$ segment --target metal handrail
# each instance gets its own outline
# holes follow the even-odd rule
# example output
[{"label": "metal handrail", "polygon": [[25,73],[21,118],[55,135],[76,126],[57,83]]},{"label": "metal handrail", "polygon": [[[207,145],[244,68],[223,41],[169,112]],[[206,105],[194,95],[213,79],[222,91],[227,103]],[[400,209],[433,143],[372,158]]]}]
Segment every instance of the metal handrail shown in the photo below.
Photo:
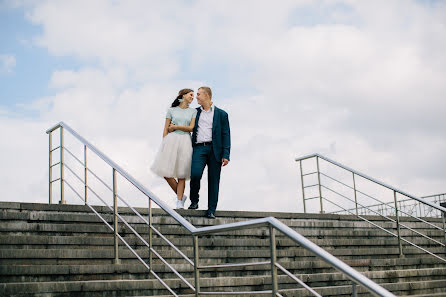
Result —
[{"label": "metal handrail", "polygon": [[[124,239],[121,235],[117,234],[117,236],[126,246],[137,258],[155,277],[158,280],[165,286],[167,290],[176,296],[177,296],[173,290],[154,272],[151,268],[138,254]],[[86,206],[88,206],[105,224],[110,229],[115,232],[115,228],[108,223],[89,203],[86,203]],[[82,198],[78,192],[68,183],[65,180],[65,182],[72,191],[82,200]],[[132,231],[136,233],[143,242],[147,245],[147,242],[139,236],[139,235],[136,231],[132,230]],[[152,252],[155,252],[152,247],[149,247]],[[187,285],[192,286],[186,281],[185,281]],[[121,217],[120,219],[124,222],[125,222]],[[169,266],[165,261],[165,265],[166,263],[170,268],[170,264]],[[99,196],[97,197],[102,200]],[[106,206],[108,206],[107,203]],[[160,259],[162,259],[161,256]]]},{"label": "metal handrail", "polygon": [[[398,203],[400,207],[401,207],[415,206],[419,204],[415,204],[420,202],[416,201],[413,201],[413,199],[409,198],[407,199],[399,200]],[[368,206],[369,208],[374,207],[380,207],[384,206],[394,208],[392,205],[388,205],[394,203],[392,202],[383,202],[381,203]],[[446,201],[446,193],[443,193],[439,194],[425,196],[422,196],[419,198],[424,199],[435,197],[441,197],[441,196],[445,197],[444,201],[445,200]],[[404,203],[409,202],[416,203],[407,205]],[[342,211],[336,211],[331,213],[333,213],[333,214],[341,212]],[[408,213],[405,213],[409,216],[412,216]],[[355,210],[354,208],[352,209],[348,209],[351,210]],[[358,210],[361,209],[363,208],[358,208]],[[439,201],[441,202],[442,200],[440,199]],[[402,211],[401,211],[402,213],[404,212]]]},{"label": "metal handrail", "polygon": [[[316,158],[317,167],[317,171],[309,174],[318,174],[318,180],[317,185],[319,189],[319,196],[315,197],[320,199],[320,211],[324,213],[323,205],[323,201],[327,201],[337,207],[341,208],[342,210],[330,213],[337,213],[345,211],[350,214],[352,214],[365,221],[382,230],[384,229],[376,224],[372,223],[361,215],[358,210],[367,210],[384,218],[396,224],[397,234],[392,233],[385,230],[387,233],[391,234],[397,238],[400,252],[400,256],[403,256],[402,242],[409,244],[431,255],[446,263],[446,259],[439,256],[403,238],[400,233],[400,228],[403,227],[426,239],[434,242],[445,248],[446,243],[446,227],[445,220],[446,208],[429,202],[409,194],[366,175],[330,159],[319,154],[314,154],[294,159],[301,164],[300,165],[304,209],[306,213],[306,201],[310,199],[305,197],[304,173],[302,165],[302,161],[309,159]],[[369,206],[361,205],[357,199],[357,192],[375,201],[382,202],[376,198],[369,195],[357,189],[355,181],[355,176],[359,176],[374,183],[393,191],[394,201],[377,205]],[[397,201],[397,193],[401,194],[409,198],[404,201],[412,200],[426,205],[441,212],[442,214],[442,228],[435,225],[420,218],[414,216],[400,209],[399,204],[402,201]],[[400,213],[405,214],[442,232],[443,234],[445,243],[442,243],[401,223],[400,222]],[[342,182],[328,175],[321,172],[319,166],[319,159],[322,159],[351,173],[353,178],[353,187]],[[338,183],[354,191],[354,199],[348,197],[334,190],[327,186],[321,184],[320,176],[324,176],[330,180]],[[323,188],[346,199],[354,204],[356,208],[348,209],[342,207],[338,204],[331,201],[322,195],[322,188]],[[395,219],[390,218],[376,210],[370,208],[381,205],[385,205],[395,210]]]},{"label": "metal handrail", "polygon": [[[367,197],[376,201],[381,202],[381,201],[359,190],[352,187],[333,178],[325,174],[321,173],[320,174],[330,179],[331,180],[336,182],[357,192]],[[387,219],[389,219],[388,217],[372,209],[371,207],[374,207],[382,205],[386,205],[391,208],[395,209],[395,207],[389,204],[393,203],[391,202],[387,202],[389,203],[384,203],[377,205],[365,206],[361,205],[361,207],[358,207],[358,210],[362,209],[366,209],[374,213]],[[414,216],[400,209],[398,211],[401,213],[405,214],[409,217],[411,217],[432,227],[439,230],[443,229],[435,225],[420,218]],[[326,188],[326,189],[335,193],[353,202],[351,199],[345,196],[340,194],[333,190],[327,187],[322,185],[322,187]],[[409,227],[405,226],[406,228],[410,229],[414,232],[418,232],[417,231],[413,230]],[[398,203],[402,202],[403,201],[409,201],[409,199],[405,199],[407,200],[398,201]],[[358,205],[360,204],[356,202],[357,206]],[[337,213],[335,212],[330,212],[333,213]]]},{"label": "metal handrail", "polygon": [[45,132],[48,134],[61,127],[68,131],[82,143],[86,146],[111,167],[113,168],[137,188],[144,194],[152,200],[171,216],[179,223],[185,227],[188,231],[193,232],[196,228],[184,218],[169,207],[160,199],[153,193],[147,189],[138,182],[116,163],[109,158],[103,153],[93,145],[71,128],[66,124],[64,122],[60,122]]},{"label": "metal handrail", "polygon": [[[414,247],[419,249],[428,254],[436,258],[441,261],[446,262],[446,260],[443,258],[413,243],[406,239],[401,237],[400,240]],[[357,215],[357,217],[379,229],[395,237],[398,237],[398,234],[395,234],[380,226],[379,225],[374,223],[361,215]],[[434,241],[444,247],[445,245],[435,240],[430,238],[423,234],[421,234],[422,236],[430,240]],[[330,203],[339,207],[341,207],[330,200],[325,198],[322,198],[326,201]],[[397,221],[392,219],[385,216],[382,216],[392,222],[397,223]],[[420,233],[412,229],[406,226],[401,224],[401,226],[405,227],[418,234]],[[346,212],[352,215],[356,215],[354,213],[346,209],[344,209]]]},{"label": "metal handrail", "polygon": [[[193,262],[180,250],[172,243],[161,233],[154,227],[152,225],[150,228],[162,239],[169,245],[177,252],[188,262],[193,266]],[[149,225],[151,224],[134,208],[124,199],[118,194],[116,194],[117,198],[124,203],[146,224]],[[93,176],[105,186],[108,190],[113,191],[113,189],[109,187],[106,183],[93,172],[89,169],[87,169]],[[82,165],[85,165],[77,157],[65,147],[63,148],[78,162]],[[95,194],[96,197],[98,198],[113,211],[113,209],[101,198],[87,185],[85,184],[86,187]],[[81,182],[84,183],[82,179],[69,167],[65,164],[66,168]],[[122,218],[122,220],[126,225],[126,223]]]},{"label": "metal handrail", "polygon": [[337,166],[353,173],[375,183],[387,188],[393,191],[401,194],[422,203],[430,206],[431,207],[443,212],[446,212],[446,208],[434,204],[417,197],[409,194],[392,186],[386,184],[386,183],[377,180],[358,171],[348,167],[328,158],[317,153],[312,154],[297,158],[294,160],[297,162],[312,158],[317,157],[324,160]]},{"label": "metal handrail", "polygon": [[[423,237],[443,246],[445,246],[446,245],[442,243],[419,232],[410,227],[400,223],[400,226],[402,226]],[[379,213],[379,212],[369,208],[366,206],[361,205],[361,207],[367,209],[384,218],[392,222],[396,223],[396,220],[393,219],[389,217]],[[325,186],[321,186],[324,188],[352,202],[353,202],[351,199]],[[421,219],[419,219],[419,221],[427,224],[439,230],[443,230],[441,228],[432,224]],[[324,199],[328,201],[329,200],[324,198]],[[339,208],[339,205],[335,205],[338,206]],[[358,205],[360,205],[359,202]]]},{"label": "metal handrail", "polygon": [[[198,236],[243,229],[264,226],[270,228],[271,253],[271,266],[273,278],[273,288],[271,292],[273,296],[282,296],[279,292],[277,286],[277,267],[284,271],[284,268],[275,263],[276,259],[274,230],[277,230],[327,263],[348,277],[353,283],[353,291],[356,296],[356,283],[367,289],[373,294],[377,296],[388,297],[395,297],[395,295],[388,291],[329,253],[297,232],[273,217],[269,217],[247,221],[226,224],[222,225],[201,227],[199,228],[195,227],[179,214],[166,205],[163,201],[141,184],[117,164],[109,158],[93,145],[63,122],[61,122],[46,131],[50,138],[50,153],[49,160],[51,165],[52,156],[51,155],[51,133],[57,129],[61,128],[61,158],[60,162],[61,172],[61,202],[64,203],[63,192],[63,184],[66,183],[63,174],[63,169],[65,165],[63,159],[63,130],[66,130],[83,144],[85,149],[87,148],[92,151],[106,163],[113,168],[113,177],[116,171],[132,184],[146,196],[149,198],[149,214],[151,211],[150,201],[153,201],[170,216],[182,226],[188,230],[193,237],[194,241],[194,260],[195,296],[209,294],[212,292],[200,292],[199,280],[198,247]],[[98,215],[107,226],[114,231],[115,237],[115,245],[117,245],[117,238],[123,239],[117,232],[117,197],[114,178],[113,194],[114,198],[114,227],[107,223],[87,201],[85,195],[85,204],[97,215]],[[49,200],[51,204],[51,167],[50,168],[49,179],[50,181]],[[173,295],[177,296],[162,280],[158,278]],[[144,265],[152,272],[150,266],[146,264]],[[117,246],[115,246],[115,252],[117,258]],[[76,192],[77,196],[82,199],[81,195]],[[149,247],[153,250],[149,243],[145,242]],[[75,189],[68,184],[73,191]],[[126,244],[128,248],[132,250],[130,246]],[[135,254],[139,258],[135,251]]]}]

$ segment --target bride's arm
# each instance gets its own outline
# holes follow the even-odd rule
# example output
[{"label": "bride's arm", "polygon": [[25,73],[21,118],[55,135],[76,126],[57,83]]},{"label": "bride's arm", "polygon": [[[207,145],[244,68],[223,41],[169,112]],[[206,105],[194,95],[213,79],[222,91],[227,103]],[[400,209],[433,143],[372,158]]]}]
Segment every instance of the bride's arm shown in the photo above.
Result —
[{"label": "bride's arm", "polygon": [[190,122],[189,126],[179,126],[172,124],[168,127],[168,130],[171,131],[180,130],[186,132],[193,132],[193,131],[195,124],[195,118],[192,118],[191,122]]},{"label": "bride's arm", "polygon": [[171,122],[172,121],[168,118],[166,118],[165,124],[163,132],[163,139],[169,132],[169,126]]}]

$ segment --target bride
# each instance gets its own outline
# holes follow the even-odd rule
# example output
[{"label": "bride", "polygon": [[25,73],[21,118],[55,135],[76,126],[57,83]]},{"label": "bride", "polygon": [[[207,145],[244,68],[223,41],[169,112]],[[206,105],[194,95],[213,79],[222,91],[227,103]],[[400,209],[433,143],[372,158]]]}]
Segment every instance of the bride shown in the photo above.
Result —
[{"label": "bride", "polygon": [[187,197],[184,193],[186,179],[190,179],[192,152],[193,152],[190,132],[192,132],[194,127],[197,110],[189,107],[190,103],[193,101],[194,93],[193,89],[183,89],[179,91],[178,95],[167,112],[163,133],[163,139],[161,145],[151,169],[157,175],[164,178],[172,189],[177,195],[176,209],[183,209]]}]

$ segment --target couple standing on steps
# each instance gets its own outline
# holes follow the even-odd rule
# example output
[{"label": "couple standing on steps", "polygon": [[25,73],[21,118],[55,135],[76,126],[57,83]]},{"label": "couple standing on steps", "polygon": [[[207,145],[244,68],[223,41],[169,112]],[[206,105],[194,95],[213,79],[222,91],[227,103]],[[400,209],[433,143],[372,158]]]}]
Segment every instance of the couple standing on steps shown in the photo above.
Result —
[{"label": "couple standing on steps", "polygon": [[176,209],[182,209],[187,198],[184,194],[186,180],[190,178],[190,198],[191,202],[189,209],[198,209],[200,184],[204,169],[208,166],[208,209],[206,214],[208,218],[214,219],[218,200],[221,167],[228,164],[230,157],[230,127],[227,113],[213,104],[212,99],[212,90],[208,87],[199,87],[196,97],[199,108],[188,108],[194,97],[194,91],[190,89],[182,89],[168,111],[166,117],[161,146],[151,168],[154,173],[164,178],[177,195]]}]

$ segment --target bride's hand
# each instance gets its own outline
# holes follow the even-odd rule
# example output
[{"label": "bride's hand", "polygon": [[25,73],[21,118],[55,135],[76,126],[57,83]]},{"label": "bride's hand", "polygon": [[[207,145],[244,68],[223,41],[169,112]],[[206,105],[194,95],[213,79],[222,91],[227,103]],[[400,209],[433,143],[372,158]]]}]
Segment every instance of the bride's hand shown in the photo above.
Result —
[{"label": "bride's hand", "polygon": [[175,131],[175,125],[171,123],[168,128],[168,132],[170,133],[174,131]]}]

